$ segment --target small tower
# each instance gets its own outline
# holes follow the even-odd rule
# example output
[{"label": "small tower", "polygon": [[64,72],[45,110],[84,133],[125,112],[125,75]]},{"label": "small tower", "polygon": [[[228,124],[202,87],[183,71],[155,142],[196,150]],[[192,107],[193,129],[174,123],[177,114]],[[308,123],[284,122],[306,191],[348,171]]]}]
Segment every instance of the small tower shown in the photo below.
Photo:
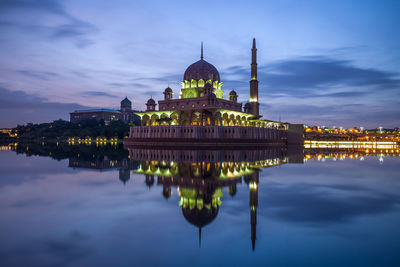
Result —
[{"label": "small tower", "polygon": [[147,102],[146,104],[147,108],[147,111],[155,111],[156,104],[154,100],[155,99],[150,98]]},{"label": "small tower", "polygon": [[126,97],[121,101],[120,108],[122,115],[122,120],[125,122],[129,122],[133,119],[132,116],[133,116],[132,109],[132,102]]},{"label": "small tower", "polygon": [[259,109],[258,94],[258,90],[257,69],[257,55],[256,42],[254,37],[253,39],[253,45],[251,50],[252,52],[251,72],[250,89],[250,100],[251,108],[250,112],[255,116],[259,116]]},{"label": "small tower", "polygon": [[126,183],[130,178],[130,170],[128,169],[121,169],[123,168],[119,169],[119,178],[121,182],[125,185]]},{"label": "small tower", "polygon": [[236,92],[233,90],[229,93],[229,100],[232,101],[236,103],[237,101],[238,96]]},{"label": "small tower", "polygon": [[152,187],[154,183],[154,175],[145,175],[145,182],[149,189],[151,188],[149,187]]},{"label": "small tower", "polygon": [[173,90],[168,86],[164,91],[164,100],[169,100],[173,99]]},{"label": "small tower", "polygon": [[250,103],[246,103],[244,106],[244,112],[247,113],[251,113],[251,104]]},{"label": "small tower", "polygon": [[132,103],[126,96],[121,102],[120,104],[121,112],[130,112],[132,109]]}]

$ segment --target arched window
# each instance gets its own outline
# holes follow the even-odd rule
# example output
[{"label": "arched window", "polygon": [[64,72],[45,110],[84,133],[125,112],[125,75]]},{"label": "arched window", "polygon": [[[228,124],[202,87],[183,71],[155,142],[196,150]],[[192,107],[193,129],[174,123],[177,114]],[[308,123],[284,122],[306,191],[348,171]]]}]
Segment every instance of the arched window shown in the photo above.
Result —
[{"label": "arched window", "polygon": [[198,82],[198,87],[204,87],[205,83],[203,79],[200,79]]}]

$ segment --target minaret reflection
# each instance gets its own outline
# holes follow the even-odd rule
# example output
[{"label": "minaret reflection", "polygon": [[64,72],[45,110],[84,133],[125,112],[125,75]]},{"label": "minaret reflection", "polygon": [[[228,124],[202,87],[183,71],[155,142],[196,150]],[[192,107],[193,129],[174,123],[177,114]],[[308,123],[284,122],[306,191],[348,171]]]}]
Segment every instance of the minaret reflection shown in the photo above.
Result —
[{"label": "minaret reflection", "polygon": [[145,175],[145,182],[147,186],[149,189],[150,191],[150,189],[153,185],[155,181],[154,176],[155,175]]},{"label": "minaret reflection", "polygon": [[249,197],[250,213],[251,235],[252,244],[252,248],[253,252],[255,250],[256,232],[257,217],[258,195],[259,171],[258,170],[253,173],[253,174],[246,177],[245,178],[246,183],[249,185]]}]

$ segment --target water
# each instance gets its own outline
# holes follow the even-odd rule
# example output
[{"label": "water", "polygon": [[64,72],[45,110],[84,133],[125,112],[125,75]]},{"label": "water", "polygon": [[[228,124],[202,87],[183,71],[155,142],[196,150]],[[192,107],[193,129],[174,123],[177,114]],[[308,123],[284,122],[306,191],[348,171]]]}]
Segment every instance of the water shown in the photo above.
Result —
[{"label": "water", "polygon": [[380,155],[367,155],[363,152],[323,151],[307,150],[302,164],[303,155],[289,156],[289,152],[275,148],[265,152],[243,151],[165,151],[137,149],[129,152],[121,147],[35,145],[3,147],[0,153],[0,241],[0,266],[244,266],[252,264],[258,266],[400,266],[400,260],[400,204],[400,158],[390,151]]}]

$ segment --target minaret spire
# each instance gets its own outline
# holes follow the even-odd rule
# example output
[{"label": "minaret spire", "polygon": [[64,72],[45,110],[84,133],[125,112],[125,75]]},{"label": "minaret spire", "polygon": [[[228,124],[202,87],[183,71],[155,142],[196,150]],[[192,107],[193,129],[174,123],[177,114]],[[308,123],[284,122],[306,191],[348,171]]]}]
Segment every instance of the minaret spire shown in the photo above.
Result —
[{"label": "minaret spire", "polygon": [[201,42],[201,57],[200,57],[202,61],[203,59],[203,42]]},{"label": "minaret spire", "polygon": [[200,226],[199,228],[199,248],[201,248],[201,235],[202,231],[200,230],[202,230]]},{"label": "minaret spire", "polygon": [[252,52],[251,61],[251,72],[250,89],[250,93],[251,113],[255,116],[259,116],[259,111],[258,94],[258,90],[257,69],[257,54],[256,41],[254,37],[251,52]]}]

